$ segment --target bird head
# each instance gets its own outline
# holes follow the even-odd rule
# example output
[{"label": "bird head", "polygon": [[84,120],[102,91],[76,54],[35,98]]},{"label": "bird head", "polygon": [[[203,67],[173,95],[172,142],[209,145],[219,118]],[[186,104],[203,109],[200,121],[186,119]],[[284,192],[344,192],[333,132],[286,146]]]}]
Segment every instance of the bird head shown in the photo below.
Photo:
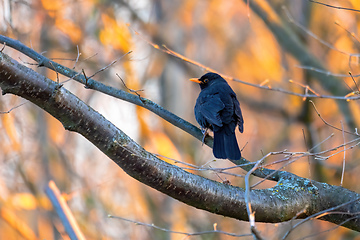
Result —
[{"label": "bird head", "polygon": [[209,86],[218,81],[225,81],[220,75],[212,72],[208,72],[210,73],[207,73],[201,77],[199,78],[192,78],[189,80],[197,83],[199,83],[201,89],[203,89]]}]

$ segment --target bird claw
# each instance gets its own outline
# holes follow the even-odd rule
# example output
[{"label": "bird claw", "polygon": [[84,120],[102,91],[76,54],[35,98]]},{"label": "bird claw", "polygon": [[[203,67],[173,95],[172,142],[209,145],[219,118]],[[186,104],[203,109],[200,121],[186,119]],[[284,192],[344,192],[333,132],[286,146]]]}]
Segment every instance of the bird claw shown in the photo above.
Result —
[{"label": "bird claw", "polygon": [[205,142],[205,137],[209,134],[207,133],[208,129],[209,128],[201,128],[201,131],[203,135],[202,142],[202,146],[203,146]]}]

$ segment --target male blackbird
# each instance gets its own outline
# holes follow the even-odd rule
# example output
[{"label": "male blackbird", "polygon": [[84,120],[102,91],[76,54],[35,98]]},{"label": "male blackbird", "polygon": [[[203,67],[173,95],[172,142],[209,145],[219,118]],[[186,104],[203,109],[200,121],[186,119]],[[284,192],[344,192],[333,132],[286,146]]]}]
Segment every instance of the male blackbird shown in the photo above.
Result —
[{"label": "male blackbird", "polygon": [[189,80],[199,83],[201,91],[197,99],[196,104],[194,109],[195,117],[197,121],[203,130],[211,129],[214,133],[213,153],[216,158],[224,159],[237,160],[241,159],[241,153],[236,139],[235,130],[236,126],[238,126],[240,132],[243,133],[243,123],[244,123],[239,103],[234,92],[225,80],[218,74],[210,72],[198,79],[194,78]]}]

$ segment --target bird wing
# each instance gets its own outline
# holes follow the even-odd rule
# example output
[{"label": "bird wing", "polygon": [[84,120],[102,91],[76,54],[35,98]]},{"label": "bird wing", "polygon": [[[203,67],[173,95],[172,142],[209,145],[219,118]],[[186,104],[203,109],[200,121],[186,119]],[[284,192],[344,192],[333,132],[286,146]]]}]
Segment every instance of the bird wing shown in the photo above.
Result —
[{"label": "bird wing", "polygon": [[207,123],[213,126],[217,126],[220,127],[223,125],[222,120],[220,116],[220,111],[224,109],[226,105],[222,102],[220,97],[218,93],[217,94],[213,94],[205,96],[204,98],[200,98],[200,101],[196,104],[195,109],[196,107],[195,112],[198,110],[199,114],[195,114],[196,119],[199,123],[199,124],[204,127],[208,124],[203,124],[201,123],[205,121],[203,120],[205,119]]},{"label": "bird wing", "polygon": [[243,132],[243,127],[244,121],[242,115],[241,108],[240,110],[240,105],[236,97],[237,96],[233,97],[233,100],[235,109],[235,113],[237,117],[237,124],[239,128],[239,130],[242,134]]}]

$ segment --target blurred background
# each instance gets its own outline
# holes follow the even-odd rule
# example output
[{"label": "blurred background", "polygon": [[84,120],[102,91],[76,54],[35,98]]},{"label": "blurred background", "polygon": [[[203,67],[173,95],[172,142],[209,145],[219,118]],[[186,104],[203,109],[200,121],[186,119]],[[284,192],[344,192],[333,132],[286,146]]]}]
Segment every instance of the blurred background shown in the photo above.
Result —
[{"label": "blurred background", "polygon": [[[129,52],[112,66],[96,75],[94,79],[117,88],[126,90],[116,73],[120,75],[127,87],[136,90],[142,89],[141,96],[148,98],[184,119],[198,126],[194,117],[193,108],[200,89],[198,85],[187,80],[192,77],[199,77],[205,73],[203,69],[152,47],[149,42],[166,47],[219,72],[246,82],[303,94],[307,84],[319,95],[334,95],[311,77],[308,71],[300,67],[298,60],[284,51],[266,25],[243,1],[199,0],[166,1],[160,0],[97,1],[93,0],[72,1],[58,0],[0,0],[0,34],[16,39],[47,57],[79,72],[84,69],[87,77]],[[16,96],[0,96],[0,111],[6,111],[25,102],[8,114],[0,114],[0,239],[67,239],[62,226],[43,190],[52,179],[63,193],[82,231],[88,239],[231,239],[232,237],[220,234],[205,234],[189,237],[134,224],[118,219],[108,218],[108,214],[155,225],[171,230],[192,233],[216,229],[238,234],[249,233],[249,223],[216,215],[188,206],[150,188],[126,175],[120,168],[80,135],[65,131],[59,122],[36,106]],[[236,133],[245,158],[256,162],[271,151],[305,152],[315,146],[318,152],[331,149],[354,138],[326,125],[317,115],[307,98],[262,89],[233,81],[229,81],[240,102],[245,122],[243,134]],[[359,16],[357,12],[340,10],[305,1],[289,0],[272,0],[268,2],[300,40],[328,71],[328,75],[339,74],[337,85],[348,90],[345,94],[359,90],[347,73],[359,74]],[[148,151],[161,155],[164,160],[182,167],[182,162],[199,166],[222,168],[234,166],[228,160],[214,160],[211,149],[181,130],[173,126],[149,111],[125,102],[85,88],[74,81],[67,81],[64,86],[111,121]],[[339,149],[328,153],[334,155],[324,160],[305,157],[287,165],[285,169],[298,175],[339,186],[344,155]],[[360,239],[355,232],[326,222],[314,220],[298,227],[287,239]],[[330,124],[354,132],[354,126],[347,125],[345,119],[351,117],[355,126],[359,125],[360,117],[358,101],[346,102],[353,116],[345,116],[334,99],[312,98],[322,116]],[[343,186],[359,193],[359,147],[345,151],[346,166]],[[210,171],[191,171],[197,174],[219,181],[229,180],[232,185],[244,187],[243,171],[237,168],[229,174]],[[290,229],[290,222],[278,224],[257,223],[257,227],[266,239],[279,239]],[[56,74],[44,68],[38,68],[31,59],[6,46],[4,53],[56,81]],[[360,10],[360,1],[326,1],[326,3]],[[266,159],[265,165],[283,159],[284,155],[275,155]],[[264,182],[256,188],[274,187],[274,182]],[[304,27],[305,31],[289,21],[286,12],[290,14],[296,23]],[[283,165],[268,166],[277,170]],[[59,81],[66,81],[67,77],[59,76]],[[255,184],[259,179],[253,178]]]}]

